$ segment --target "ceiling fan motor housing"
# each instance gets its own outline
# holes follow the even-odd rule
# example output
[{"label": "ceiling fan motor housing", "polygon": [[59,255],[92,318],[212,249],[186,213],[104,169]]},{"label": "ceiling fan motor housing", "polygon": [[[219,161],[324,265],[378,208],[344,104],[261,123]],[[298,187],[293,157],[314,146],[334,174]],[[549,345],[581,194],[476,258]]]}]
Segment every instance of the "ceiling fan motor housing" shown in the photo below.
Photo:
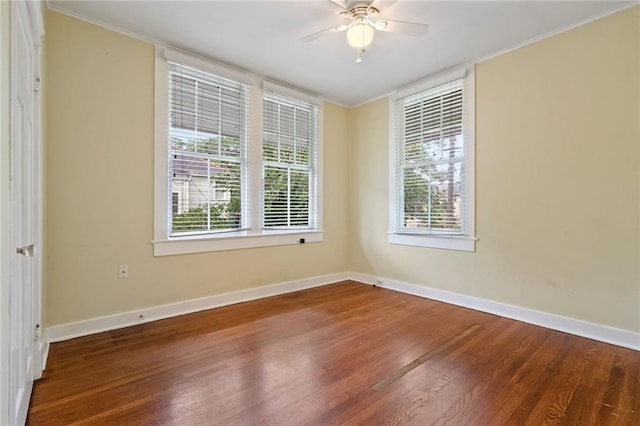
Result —
[{"label": "ceiling fan motor housing", "polygon": [[341,12],[341,15],[348,17],[352,19],[361,18],[367,18],[376,16],[380,13],[378,9],[374,7],[372,7],[365,3],[358,3],[350,7],[348,11]]}]

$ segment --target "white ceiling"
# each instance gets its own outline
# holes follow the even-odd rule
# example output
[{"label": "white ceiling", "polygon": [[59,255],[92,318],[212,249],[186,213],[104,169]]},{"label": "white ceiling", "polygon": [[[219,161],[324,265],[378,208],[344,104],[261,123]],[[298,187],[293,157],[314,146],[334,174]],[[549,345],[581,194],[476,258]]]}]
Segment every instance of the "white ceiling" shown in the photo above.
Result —
[{"label": "white ceiling", "polygon": [[355,63],[356,51],[347,45],[345,33],[339,33],[311,42],[300,41],[301,36],[344,23],[346,19],[339,16],[340,9],[327,0],[271,1],[197,1],[175,0],[139,1],[49,0],[49,7],[148,39],[197,53],[201,55],[310,92],[346,106],[354,106],[387,94],[397,88],[449,68],[476,60],[596,18],[628,6],[631,2],[609,1],[433,1],[401,0],[387,8],[384,2],[378,3],[382,18],[429,23],[429,33],[421,38],[378,31],[362,63]]}]

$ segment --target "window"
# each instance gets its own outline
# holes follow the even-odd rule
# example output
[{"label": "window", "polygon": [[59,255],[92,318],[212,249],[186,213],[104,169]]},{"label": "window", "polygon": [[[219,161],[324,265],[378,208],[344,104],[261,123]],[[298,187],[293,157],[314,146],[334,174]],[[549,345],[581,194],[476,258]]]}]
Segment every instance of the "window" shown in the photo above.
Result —
[{"label": "window", "polygon": [[[169,174],[171,189],[174,193],[181,194],[182,203],[178,207],[178,212],[172,212],[170,220],[170,236],[190,235],[242,229],[242,204],[243,178],[246,173],[245,151],[247,128],[247,87],[242,84],[220,78],[185,65],[168,62],[168,101],[169,124],[168,133],[169,157]],[[216,197],[217,190],[229,193],[229,200],[221,200]]]},{"label": "window", "polygon": [[315,216],[316,159],[317,109],[315,105],[265,89],[263,101],[263,176],[264,183],[263,198],[263,227],[267,229],[290,228],[317,228],[317,220]]},{"label": "window", "polygon": [[390,243],[471,251],[475,249],[474,229],[473,160],[473,70],[466,72],[459,72],[399,93],[392,100],[392,151],[391,222]]},{"label": "window", "polygon": [[156,121],[155,162],[154,255],[158,256],[287,244],[322,242],[321,211],[321,110],[319,99],[269,82],[259,82],[256,77],[174,51],[158,47],[156,59]]}]

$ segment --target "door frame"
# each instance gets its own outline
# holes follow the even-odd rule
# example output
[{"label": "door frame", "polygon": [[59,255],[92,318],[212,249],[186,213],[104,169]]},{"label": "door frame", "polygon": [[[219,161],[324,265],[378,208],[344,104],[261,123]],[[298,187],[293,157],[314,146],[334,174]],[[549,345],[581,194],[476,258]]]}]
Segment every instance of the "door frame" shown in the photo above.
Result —
[{"label": "door frame", "polygon": [[48,342],[44,333],[45,325],[43,321],[43,295],[44,245],[43,229],[44,217],[44,152],[43,115],[43,98],[42,65],[44,49],[43,43],[45,31],[44,20],[44,11],[45,3],[41,1],[25,1],[31,25],[32,39],[34,43],[34,54],[33,63],[35,74],[38,78],[37,91],[35,87],[33,120],[35,128],[34,135],[35,162],[34,167],[35,191],[34,198],[36,206],[35,217],[34,242],[38,250],[36,257],[33,307],[32,311],[34,316],[33,321],[39,328],[34,345],[34,379],[40,379],[46,365],[46,358],[48,354]]},{"label": "door frame", "polygon": [[10,146],[9,141],[11,116],[10,111],[11,99],[10,66],[11,48],[11,3],[0,1],[0,238],[0,393],[0,424],[9,424],[9,362],[10,334],[9,325],[10,315],[9,311],[10,301],[9,289],[10,285],[11,242],[10,233],[10,217],[11,205],[8,201],[10,197]]}]

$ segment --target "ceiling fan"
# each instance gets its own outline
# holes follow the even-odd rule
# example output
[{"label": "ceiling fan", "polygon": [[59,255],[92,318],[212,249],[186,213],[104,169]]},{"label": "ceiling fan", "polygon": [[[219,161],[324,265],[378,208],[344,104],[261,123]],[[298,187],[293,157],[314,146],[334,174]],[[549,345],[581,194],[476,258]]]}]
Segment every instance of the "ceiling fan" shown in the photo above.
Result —
[{"label": "ceiling fan", "polygon": [[[350,22],[316,32],[302,37],[303,41],[312,41],[325,36],[346,31],[347,39],[349,45],[356,48],[358,52],[356,62],[361,62],[366,47],[370,45],[376,31],[394,32],[419,37],[425,35],[429,28],[428,24],[384,19],[377,19],[380,13],[379,4],[384,3],[380,0],[365,1],[333,0],[328,1],[340,8],[340,16],[349,20]],[[387,8],[398,1],[396,0],[388,0],[384,2]]]}]

